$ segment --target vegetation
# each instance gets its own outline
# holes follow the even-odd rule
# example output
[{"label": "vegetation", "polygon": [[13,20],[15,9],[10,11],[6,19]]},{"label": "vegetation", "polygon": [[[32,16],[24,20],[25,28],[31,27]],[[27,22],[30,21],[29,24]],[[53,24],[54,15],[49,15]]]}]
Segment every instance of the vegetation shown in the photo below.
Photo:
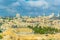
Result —
[{"label": "vegetation", "polygon": [[0,34],[0,39],[2,39],[3,38]]},{"label": "vegetation", "polygon": [[12,17],[2,17],[2,19],[7,20],[8,18],[9,21],[13,19]]},{"label": "vegetation", "polygon": [[2,30],[0,30],[0,33],[2,33]]},{"label": "vegetation", "polygon": [[1,33],[0,35],[0,39],[4,38],[3,37]]},{"label": "vegetation", "polygon": [[39,28],[37,24],[35,27],[31,26],[27,26],[30,28],[34,31],[35,35],[36,33],[41,34],[54,34],[60,32],[59,29],[54,28],[50,27],[43,27],[39,26]]}]

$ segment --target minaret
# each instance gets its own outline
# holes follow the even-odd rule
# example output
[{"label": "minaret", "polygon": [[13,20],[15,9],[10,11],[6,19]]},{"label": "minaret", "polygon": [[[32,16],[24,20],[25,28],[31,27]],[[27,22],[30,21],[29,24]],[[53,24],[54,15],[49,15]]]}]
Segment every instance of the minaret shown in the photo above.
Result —
[{"label": "minaret", "polygon": [[58,13],[57,17],[60,17],[60,13]]},{"label": "minaret", "polygon": [[43,13],[43,26],[46,24],[44,23],[45,21],[45,13]]}]

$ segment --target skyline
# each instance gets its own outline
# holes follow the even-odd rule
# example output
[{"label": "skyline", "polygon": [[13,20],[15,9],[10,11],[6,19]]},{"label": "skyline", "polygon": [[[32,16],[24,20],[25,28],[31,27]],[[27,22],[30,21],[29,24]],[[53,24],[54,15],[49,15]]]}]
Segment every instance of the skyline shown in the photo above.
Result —
[{"label": "skyline", "polygon": [[19,13],[24,16],[24,15],[29,16],[36,16],[43,15],[43,13],[46,13],[46,15],[50,15],[51,13],[55,13],[56,16],[59,12],[60,14],[60,0],[7,0],[3,1],[5,0],[0,0],[0,16],[15,16],[16,13]]}]

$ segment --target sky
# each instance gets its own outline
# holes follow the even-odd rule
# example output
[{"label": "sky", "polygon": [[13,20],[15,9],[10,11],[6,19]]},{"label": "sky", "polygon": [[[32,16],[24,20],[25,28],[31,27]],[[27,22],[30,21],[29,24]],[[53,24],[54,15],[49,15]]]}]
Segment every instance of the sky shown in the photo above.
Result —
[{"label": "sky", "polygon": [[0,16],[13,16],[17,13],[18,13],[23,16],[36,16],[43,15],[45,12],[46,15],[50,15],[51,13],[55,13],[56,16],[59,12],[60,14],[60,0],[0,0]]}]

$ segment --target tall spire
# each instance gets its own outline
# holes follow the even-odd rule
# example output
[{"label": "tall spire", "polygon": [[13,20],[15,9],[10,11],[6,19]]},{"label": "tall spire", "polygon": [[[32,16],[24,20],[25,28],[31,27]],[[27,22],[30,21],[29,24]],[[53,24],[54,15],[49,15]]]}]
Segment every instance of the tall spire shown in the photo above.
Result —
[{"label": "tall spire", "polygon": [[59,17],[60,15],[60,13],[58,13],[57,17]]}]

